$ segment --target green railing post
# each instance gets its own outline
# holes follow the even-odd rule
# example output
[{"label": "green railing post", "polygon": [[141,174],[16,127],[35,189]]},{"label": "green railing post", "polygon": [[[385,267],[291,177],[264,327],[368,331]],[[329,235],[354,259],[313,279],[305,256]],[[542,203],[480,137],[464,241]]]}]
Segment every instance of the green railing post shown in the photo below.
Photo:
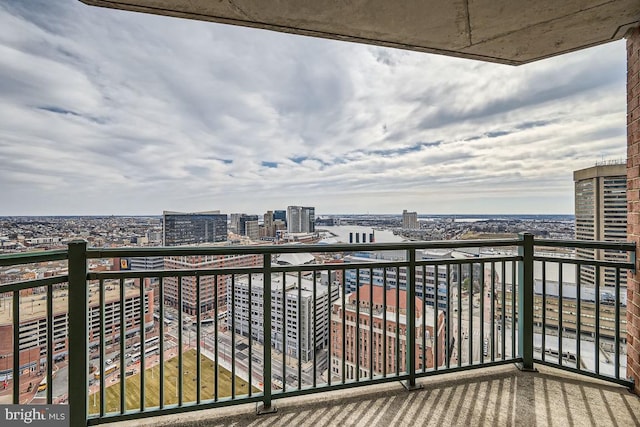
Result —
[{"label": "green railing post", "polygon": [[87,257],[86,250],[87,242],[83,240],[75,240],[70,242],[68,246],[69,306],[68,346],[69,352],[69,372],[73,372],[73,380],[69,381],[68,388],[68,398],[70,413],[70,425],[74,427],[87,426],[88,410],[88,331],[89,303],[87,281]]},{"label": "green railing post", "polygon": [[[272,312],[271,301],[271,253],[264,253],[263,256],[263,343],[263,399],[262,406],[257,407],[257,414],[264,414],[273,413],[277,411],[276,407],[272,403],[272,344],[271,333],[272,327],[271,316]],[[283,304],[283,313],[285,313],[286,307],[286,295]],[[251,311],[251,295],[249,295],[249,308]],[[251,332],[251,325],[249,327]],[[284,350],[283,357],[285,357]]]},{"label": "green railing post", "polygon": [[[422,387],[416,385],[415,349],[416,343],[416,335],[415,331],[416,325],[416,279],[416,275],[415,271],[416,267],[416,250],[413,248],[407,250],[409,264],[407,273],[405,325],[406,329],[405,333],[406,339],[405,351],[406,361],[407,380],[402,383],[407,390],[414,390]],[[398,300],[398,307],[395,309],[399,310],[400,305]]]},{"label": "green railing post", "polygon": [[521,242],[518,247],[518,255],[522,257],[518,265],[518,352],[523,361],[517,365],[521,370],[534,371],[533,358],[534,323],[533,319],[534,305],[534,277],[533,273],[534,267],[534,236],[529,233],[519,233],[519,239]]}]

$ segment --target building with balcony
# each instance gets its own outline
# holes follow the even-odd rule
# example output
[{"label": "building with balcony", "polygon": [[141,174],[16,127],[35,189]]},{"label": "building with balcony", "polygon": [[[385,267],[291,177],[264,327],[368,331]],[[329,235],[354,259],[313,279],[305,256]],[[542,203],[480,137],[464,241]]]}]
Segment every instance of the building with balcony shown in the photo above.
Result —
[{"label": "building with balcony", "polygon": [[[590,241],[627,241],[627,185],[626,162],[608,162],[574,172],[575,192],[575,207],[576,239]],[[578,248],[575,253],[579,258],[584,259],[611,261],[625,261],[626,254],[619,251],[603,249],[586,249]],[[612,287],[616,280],[614,269],[605,267],[600,270],[599,285]],[[594,287],[596,283],[596,272],[594,267],[587,266],[581,270],[581,279],[584,284]],[[627,272],[623,271],[620,278],[621,286],[626,287]]]}]

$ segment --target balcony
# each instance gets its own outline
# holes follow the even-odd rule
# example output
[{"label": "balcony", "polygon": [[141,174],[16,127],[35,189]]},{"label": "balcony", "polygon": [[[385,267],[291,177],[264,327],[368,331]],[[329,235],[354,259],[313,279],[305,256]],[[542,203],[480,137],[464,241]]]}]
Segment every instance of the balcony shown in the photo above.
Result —
[{"label": "balcony", "polygon": [[[91,249],[82,241],[70,243],[68,250],[0,256],[0,267],[49,262],[68,262],[68,274],[0,285],[0,319],[4,322],[0,366],[0,380],[5,379],[4,402],[69,403],[72,425],[92,425],[162,416],[149,422],[225,417],[224,422],[280,423],[317,422],[392,424],[423,422],[507,424],[528,420],[574,424],[637,424],[640,401],[625,389],[634,386],[626,377],[626,272],[634,267],[635,245],[626,243],[541,240],[524,233],[519,239],[381,244]],[[161,271],[127,271],[128,261],[136,257],[162,257],[179,261]],[[403,259],[338,262],[348,252],[402,251]],[[311,252],[322,263],[299,266],[276,265],[277,254]],[[597,261],[579,258],[575,249],[607,249],[626,254],[621,261]],[[423,259],[422,250],[453,248],[461,257],[442,259]],[[105,261],[122,267],[119,271],[100,271],[89,267]],[[244,257],[247,263],[224,267],[228,257]],[[616,278],[614,287],[604,285],[604,276]],[[74,374],[68,385],[63,384],[63,372]]]}]

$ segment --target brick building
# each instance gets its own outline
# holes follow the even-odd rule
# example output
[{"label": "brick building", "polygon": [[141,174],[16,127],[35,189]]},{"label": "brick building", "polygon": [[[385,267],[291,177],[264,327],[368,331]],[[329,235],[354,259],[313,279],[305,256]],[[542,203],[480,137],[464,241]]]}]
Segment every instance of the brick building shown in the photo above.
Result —
[{"label": "brick building", "polygon": [[[395,372],[397,362],[401,372],[406,371],[406,337],[407,319],[406,312],[407,296],[404,290],[399,290],[399,305],[396,301],[396,289],[386,290],[386,313],[385,311],[385,287],[365,285],[360,287],[358,301],[356,292],[347,295],[344,308],[340,301],[334,303],[332,311],[331,328],[331,376],[342,377],[342,357],[345,362],[345,378],[350,379],[361,378],[369,375],[371,368],[375,376]],[[434,367],[434,315],[432,307],[426,307],[426,312],[422,312],[422,301],[416,297],[415,322],[416,326],[415,365],[417,369],[430,368]],[[445,353],[444,312],[439,312],[438,317],[437,333],[438,365],[443,364]],[[424,333],[426,345],[424,349],[426,364],[422,362],[422,337]],[[345,329],[345,343],[342,340],[343,316]],[[423,330],[423,315],[426,328]],[[395,348],[399,343],[399,353]],[[359,304],[359,317],[356,309]]]}]

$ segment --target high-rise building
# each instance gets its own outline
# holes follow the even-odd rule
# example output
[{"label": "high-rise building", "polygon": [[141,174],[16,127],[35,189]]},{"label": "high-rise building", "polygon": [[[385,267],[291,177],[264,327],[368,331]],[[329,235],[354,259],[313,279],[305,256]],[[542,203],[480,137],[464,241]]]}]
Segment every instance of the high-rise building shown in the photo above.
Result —
[{"label": "high-rise building", "polygon": [[287,207],[287,231],[290,233],[311,233],[315,231],[315,207],[292,206]]},{"label": "high-rise building", "polygon": [[163,245],[169,246],[192,245],[206,243],[223,242],[227,240],[227,214],[222,214],[218,211],[187,213],[163,211]]},{"label": "high-rise building", "polygon": [[239,219],[238,221],[238,225],[237,234],[238,234],[251,237],[248,232],[247,229],[247,223],[252,222],[258,222],[258,215],[250,215],[242,214]]},{"label": "high-rise building", "polygon": [[402,219],[402,228],[405,229],[419,229],[419,225],[418,221],[417,212],[408,212],[407,210],[403,210]]},{"label": "high-rise building", "polygon": [[[608,162],[585,169],[574,171],[575,193],[575,214],[576,240],[619,241],[627,241],[626,163],[620,162]],[[627,261],[626,252],[608,250],[576,249],[577,258],[610,261]],[[600,268],[599,286],[614,286],[616,281],[615,268]],[[581,284],[595,286],[595,266],[581,266],[580,271]],[[620,274],[621,285],[626,286],[626,270],[622,270]]]},{"label": "high-rise building", "polygon": [[245,214],[239,213],[231,213],[230,216],[229,227],[229,231],[233,232],[234,233],[239,234],[239,224],[241,216]]},{"label": "high-rise building", "polygon": [[274,221],[278,220],[282,221],[285,225],[286,227],[287,222],[287,218],[286,214],[287,214],[286,210],[275,210],[274,213]]},{"label": "high-rise building", "polygon": [[252,220],[248,221],[245,222],[245,235],[251,239],[254,240],[258,240],[260,237],[260,232],[259,223],[257,219],[256,220]]},{"label": "high-rise building", "polygon": [[264,215],[263,219],[263,223],[264,231],[263,235],[267,237],[274,237],[275,235],[274,220],[274,215],[273,211],[267,211]]}]

